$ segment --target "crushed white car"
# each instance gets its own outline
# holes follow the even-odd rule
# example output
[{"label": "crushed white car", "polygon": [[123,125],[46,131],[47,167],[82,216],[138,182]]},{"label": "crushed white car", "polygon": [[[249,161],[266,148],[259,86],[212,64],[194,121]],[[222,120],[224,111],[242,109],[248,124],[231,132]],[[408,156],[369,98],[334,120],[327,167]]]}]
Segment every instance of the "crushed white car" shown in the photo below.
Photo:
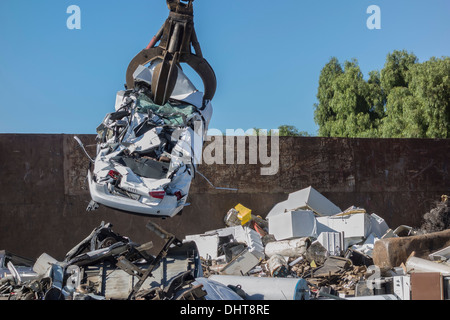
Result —
[{"label": "crushed white car", "polygon": [[[94,166],[88,173],[89,189],[92,200],[87,210],[96,209],[99,204],[126,212],[161,217],[172,217],[181,212],[186,204],[191,181],[196,173],[196,167],[201,161],[204,140],[212,114],[211,101],[215,94],[217,83],[214,71],[203,56],[194,27],[192,1],[166,0],[170,12],[168,18],[146,48],[140,52],[131,60],[126,73],[126,90],[118,92],[114,112],[108,114],[97,129],[97,150],[95,160],[84,149]],[[203,81],[203,92],[199,92],[183,71],[181,63],[187,64]],[[84,150],[82,142],[76,136],[75,138]]]},{"label": "crushed white car", "polygon": [[97,129],[97,154],[93,162],[93,170],[88,170],[88,178],[91,201],[88,210],[96,209],[99,204],[119,210],[149,216],[172,217],[181,212],[185,206],[191,182],[196,172],[196,166],[200,161],[204,140],[212,113],[211,101],[204,103],[202,92],[198,91],[179,66],[176,83],[171,96],[165,105],[154,104],[151,97],[151,82],[155,67],[162,61],[156,60],[148,67],[140,66],[134,74],[134,89],[118,92],[114,112],[108,114]]}]

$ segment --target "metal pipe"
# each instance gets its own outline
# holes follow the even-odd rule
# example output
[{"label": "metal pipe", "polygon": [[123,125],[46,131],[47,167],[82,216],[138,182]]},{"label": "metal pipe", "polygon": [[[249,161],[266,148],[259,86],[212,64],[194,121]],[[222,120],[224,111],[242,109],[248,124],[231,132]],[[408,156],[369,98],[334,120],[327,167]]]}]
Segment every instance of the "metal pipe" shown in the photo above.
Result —
[{"label": "metal pipe", "polygon": [[434,262],[432,261],[416,257],[414,257],[414,256],[407,259],[406,264],[407,272],[439,272],[443,274],[450,274],[450,265],[443,263]]},{"label": "metal pipe", "polygon": [[164,27],[164,23],[163,25],[159,30],[157,33],[152,39],[146,48],[147,50],[154,47],[157,42],[161,39],[163,33]]},{"label": "metal pipe", "polygon": [[302,278],[281,278],[265,277],[243,276],[221,275],[212,275],[208,279],[227,285],[239,286],[246,294],[246,300],[309,300],[310,296],[309,288],[306,280]]}]

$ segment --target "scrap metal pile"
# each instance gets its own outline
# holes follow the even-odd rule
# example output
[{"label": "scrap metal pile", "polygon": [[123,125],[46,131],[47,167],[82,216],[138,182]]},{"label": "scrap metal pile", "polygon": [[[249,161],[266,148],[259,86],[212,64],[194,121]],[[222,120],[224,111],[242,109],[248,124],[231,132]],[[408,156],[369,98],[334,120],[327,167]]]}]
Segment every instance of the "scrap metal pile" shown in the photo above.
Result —
[{"label": "scrap metal pile", "polygon": [[[224,228],[208,231],[202,234],[188,235],[181,241],[152,222],[147,223],[148,229],[164,239],[164,244],[157,255],[150,255],[153,243],[139,244],[114,232],[110,223],[103,223],[67,253],[63,261],[58,261],[43,253],[34,264],[31,272],[25,278],[11,261],[7,263],[9,275],[0,280],[0,293],[4,298],[20,300],[30,299],[47,300],[63,299],[70,300],[293,300],[365,299],[394,300],[427,299],[450,299],[450,230],[428,232],[402,225],[393,230],[376,214],[368,214],[363,208],[353,207],[342,211],[312,187],[291,193],[286,201],[276,204],[265,218],[252,215],[251,210],[239,204],[224,215]],[[425,217],[432,215],[435,226],[437,215],[447,222],[449,211],[448,198],[444,197]],[[389,259],[393,261],[410,249],[413,253],[396,262],[376,258],[376,251],[383,251],[384,246],[391,248]],[[400,251],[392,250],[400,240]],[[429,221],[425,221],[424,226],[429,227]]]},{"label": "scrap metal pile", "polygon": [[58,261],[45,253],[39,257],[28,274],[26,280],[22,278],[13,263],[7,262],[10,275],[0,280],[0,293],[10,299],[17,300],[172,300],[195,300],[204,299],[206,292],[202,290],[201,277],[202,271],[195,244],[187,242],[183,243],[174,236],[150,221],[146,227],[165,240],[165,245],[155,257],[147,252],[154,246],[152,242],[140,245],[114,232],[110,223],[103,223],[93,230],[91,234],[69,251],[63,261]]},{"label": "scrap metal pile", "polygon": [[[243,298],[249,300],[344,299],[408,300],[413,299],[450,299],[450,235],[449,224],[443,225],[450,215],[449,204],[446,196],[425,216],[423,227],[416,229],[403,225],[391,230],[382,218],[374,213],[368,214],[364,208],[352,207],[342,210],[314,189],[310,187],[290,194],[287,200],[276,204],[264,219],[251,215],[251,210],[239,204],[228,212],[224,219],[226,227],[201,234],[186,236],[187,240],[196,242],[203,264],[204,272],[209,278],[232,288],[238,288]],[[434,225],[433,231],[429,232],[430,223]],[[435,286],[431,291],[423,289]]]}]

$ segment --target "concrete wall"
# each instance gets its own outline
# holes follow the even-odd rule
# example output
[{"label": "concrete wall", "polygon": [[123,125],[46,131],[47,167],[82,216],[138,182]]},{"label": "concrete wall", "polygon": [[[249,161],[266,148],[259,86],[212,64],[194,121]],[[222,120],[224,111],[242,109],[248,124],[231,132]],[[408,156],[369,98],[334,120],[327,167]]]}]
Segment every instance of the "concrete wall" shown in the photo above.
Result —
[{"label": "concrete wall", "polygon": [[[276,203],[286,199],[288,193],[310,186],[319,191],[343,210],[352,205],[363,207],[370,213],[374,212],[385,219],[389,226],[393,228],[403,224],[416,227],[422,223],[422,217],[443,194],[448,194],[450,190],[449,168],[450,150],[450,140],[416,139],[357,139],[280,137],[280,161],[278,174],[270,176],[260,176],[261,164],[226,164],[200,165],[199,169],[215,186],[239,188],[239,191],[214,190],[205,180],[198,176],[193,183],[188,201],[192,204],[185,208],[182,215],[167,220],[151,219],[182,239],[187,234],[194,234],[224,227],[223,218],[229,209],[240,203],[252,209],[253,213],[264,217]],[[146,229],[145,225],[150,218],[126,214],[102,207],[94,212],[85,212],[90,199],[85,179],[89,162],[71,135],[28,135],[2,134],[0,139],[0,248],[33,258],[45,252],[60,260],[75,245],[83,239],[103,221],[114,224],[113,230],[138,242],[154,241],[155,249],[159,249],[162,242]],[[95,155],[95,135],[79,135],[91,154]]]}]

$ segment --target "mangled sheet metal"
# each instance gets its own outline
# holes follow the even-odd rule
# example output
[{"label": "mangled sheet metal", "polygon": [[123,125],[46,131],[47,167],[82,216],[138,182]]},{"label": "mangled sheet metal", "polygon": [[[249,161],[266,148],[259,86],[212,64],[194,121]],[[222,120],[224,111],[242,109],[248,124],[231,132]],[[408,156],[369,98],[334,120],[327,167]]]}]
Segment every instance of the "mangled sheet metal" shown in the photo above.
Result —
[{"label": "mangled sheet metal", "polygon": [[202,234],[186,236],[185,241],[192,241],[196,243],[201,257],[206,260],[215,260],[217,263],[217,270],[223,274],[234,275],[245,274],[255,267],[264,257],[264,247],[262,243],[260,235],[254,230],[247,226],[236,226],[215,230]]},{"label": "mangled sheet metal", "polygon": [[[44,252],[36,261],[32,270],[36,272],[34,277],[25,282],[19,282],[16,274],[7,278],[0,279],[0,294],[11,300],[243,300],[238,294],[227,286],[204,277],[202,265],[195,242],[189,241],[182,242],[153,222],[148,222],[147,228],[163,239],[165,243],[157,255],[153,256],[148,252],[153,246],[152,242],[138,244],[125,237],[113,231],[110,223],[103,223],[92,231],[89,235],[69,251],[63,261],[58,261]],[[16,269],[11,265],[11,270]]]},{"label": "mangled sheet metal", "polygon": [[185,206],[190,187],[191,181],[195,174],[195,168],[199,161],[201,154],[206,127],[203,115],[194,106],[181,102],[159,106],[153,103],[144,92],[129,92],[123,105],[114,113],[108,115],[98,130],[99,145],[92,172],[88,172],[89,188],[93,202],[120,210],[152,216],[171,217],[180,212]]},{"label": "mangled sheet metal", "polygon": [[202,269],[195,243],[191,242],[182,243],[173,236],[149,221],[147,227],[167,241],[157,256],[149,255],[148,250],[152,248],[152,243],[138,244],[116,233],[111,229],[112,225],[103,223],[93,230],[91,234],[69,251],[63,261],[58,261],[47,254],[42,254],[36,262],[33,270],[37,272],[35,279],[23,284],[10,293],[10,297],[17,299],[60,300],[131,300],[140,300],[203,299],[207,293],[203,291],[201,285],[191,285],[196,278],[202,276]]}]

